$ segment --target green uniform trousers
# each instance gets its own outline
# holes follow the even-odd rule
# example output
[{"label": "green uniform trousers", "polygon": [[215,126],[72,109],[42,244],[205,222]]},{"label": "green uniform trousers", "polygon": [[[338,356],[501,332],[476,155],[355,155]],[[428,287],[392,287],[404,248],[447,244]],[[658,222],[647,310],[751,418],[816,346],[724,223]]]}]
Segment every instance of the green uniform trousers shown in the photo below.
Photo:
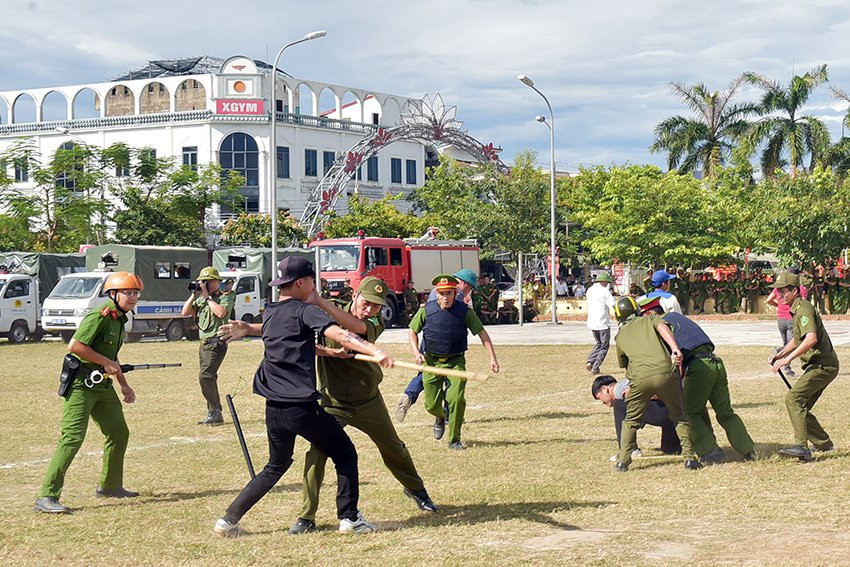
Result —
[{"label": "green uniform trousers", "polygon": [[744,455],[754,450],[754,444],[742,420],[732,409],[725,366],[719,357],[711,358],[696,358],[688,365],[684,382],[684,395],[687,413],[690,418],[693,436],[693,448],[697,455],[703,456],[717,447],[715,435],[707,421],[706,405],[709,401],[715,412],[717,421],[725,431],[728,441],[737,452]]},{"label": "green uniform trousers", "polygon": [[[424,484],[415,467],[408,449],[398,436],[382,397],[379,395],[369,401],[358,405],[349,404],[325,397],[321,401],[322,407],[344,427],[350,425],[363,432],[375,443],[387,468],[404,487],[414,491],[424,490]],[[312,444],[305,457],[303,480],[303,504],[300,518],[314,520],[319,504],[319,493],[324,478],[327,455]]]},{"label": "green uniform trousers", "polygon": [[669,374],[651,376],[636,378],[630,376],[630,390],[626,400],[626,417],[623,423],[618,461],[627,465],[631,463],[631,454],[637,447],[637,431],[643,427],[643,418],[652,395],[656,394],[664,403],[667,407],[670,421],[674,423],[676,430],[681,442],[683,459],[688,460],[694,458],[692,443],[691,425],[684,411],[683,396],[680,377],[677,370]]},{"label": "green uniform trousers", "polygon": [[221,413],[222,409],[221,401],[217,384],[218,371],[222,363],[227,352],[227,343],[220,341],[206,344],[201,343],[199,351],[199,361],[200,365],[199,380],[202,393],[207,403],[208,412],[216,411]]},{"label": "green uniform trousers", "polygon": [[112,386],[89,389],[75,383],[69,395],[63,402],[63,412],[60,440],[49,464],[39,496],[59,498],[63,487],[65,475],[84,440],[88,425],[89,415],[98,426],[106,438],[103,453],[103,466],[98,486],[107,489],[114,489],[123,487],[123,464],[129,436],[129,432],[124,416],[121,402]]},{"label": "green uniform trousers", "polygon": [[823,448],[831,445],[831,440],[816,418],[810,411],[820,397],[823,391],[836,377],[839,369],[835,366],[810,365],[804,369],[803,375],[797,380],[785,398],[786,406],[788,410],[795,436],[795,444],[807,447],[807,439],[817,448]]},{"label": "green uniform trousers", "polygon": [[[461,440],[461,432],[466,406],[465,395],[466,381],[427,373],[423,373],[423,380],[426,410],[432,415],[439,418],[445,418],[444,401],[448,403],[449,411],[448,422],[449,444]],[[446,359],[426,353],[426,364],[440,368],[465,370],[465,356],[457,356]]]}]

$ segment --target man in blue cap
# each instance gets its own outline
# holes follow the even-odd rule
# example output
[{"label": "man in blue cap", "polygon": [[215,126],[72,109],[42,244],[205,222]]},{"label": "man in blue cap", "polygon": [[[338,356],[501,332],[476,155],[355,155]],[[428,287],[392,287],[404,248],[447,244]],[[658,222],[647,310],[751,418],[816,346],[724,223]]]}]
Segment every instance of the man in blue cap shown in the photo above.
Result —
[{"label": "man in blue cap", "polygon": [[[469,308],[473,308],[473,291],[478,291],[478,275],[470,269],[464,268],[451,275],[457,280],[455,301],[465,303]],[[418,397],[424,390],[423,375],[420,371],[410,382],[398,402],[395,413],[396,420],[400,423],[404,421],[407,412],[412,405],[416,403]],[[437,290],[435,286],[429,294],[427,301],[435,301],[437,297]],[[420,352],[425,354],[424,337],[420,345]]]},{"label": "man in blue cap", "polygon": [[672,312],[682,314],[682,309],[675,295],[669,292],[670,280],[674,279],[678,276],[669,273],[664,269],[656,270],[652,275],[651,282],[654,289],[645,297],[652,298],[656,297],[660,298],[660,303],[665,313]]}]

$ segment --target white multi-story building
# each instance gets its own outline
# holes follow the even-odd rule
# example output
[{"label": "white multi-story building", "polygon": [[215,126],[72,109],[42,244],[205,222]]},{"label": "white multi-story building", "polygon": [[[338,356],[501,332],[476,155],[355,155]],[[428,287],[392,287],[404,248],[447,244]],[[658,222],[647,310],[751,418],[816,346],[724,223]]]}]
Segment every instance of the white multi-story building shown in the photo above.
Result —
[{"label": "white multi-story building", "polygon": [[[277,205],[298,216],[322,177],[340,155],[380,127],[388,128],[398,124],[411,99],[391,94],[295,78],[278,71],[275,107],[277,119],[276,144],[270,143],[269,104],[271,89],[271,65],[242,56],[226,58],[204,57],[150,62],[145,66],[107,82],[0,92],[0,154],[19,137],[33,137],[42,156],[50,157],[61,145],[82,143],[104,147],[120,142],[136,148],[151,147],[158,157],[173,156],[178,163],[193,165],[213,162],[242,174],[247,182],[242,191],[247,212],[270,211],[270,155],[276,158]],[[423,183],[427,155],[434,157],[431,151],[417,141],[400,141],[385,148],[362,165],[350,189],[373,198],[410,191]],[[24,190],[31,184],[26,171],[15,170],[16,185]],[[336,207],[345,211],[345,195]]]}]

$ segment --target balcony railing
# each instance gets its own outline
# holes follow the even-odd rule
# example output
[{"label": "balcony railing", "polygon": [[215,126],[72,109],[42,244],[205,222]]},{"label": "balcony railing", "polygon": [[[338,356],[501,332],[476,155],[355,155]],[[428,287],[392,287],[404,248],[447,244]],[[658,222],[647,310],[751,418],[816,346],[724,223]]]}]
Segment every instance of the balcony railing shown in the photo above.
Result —
[{"label": "balcony railing", "polygon": [[324,117],[277,112],[277,121],[280,123],[299,125],[309,127],[322,128],[366,134],[371,134],[379,128],[379,125],[361,123]]},{"label": "balcony railing", "polygon": [[208,119],[213,115],[210,110],[192,111],[168,113],[130,115],[109,117],[40,122],[18,123],[0,125],[0,135],[46,132],[52,133],[57,130],[94,130],[106,128],[119,128],[129,126],[163,124],[194,121],[200,121]]},{"label": "balcony railing", "polygon": [[[58,130],[96,130],[108,128],[121,128],[131,126],[169,124],[210,120],[218,122],[265,122],[269,120],[269,115],[229,115],[215,114],[209,110],[196,110],[190,111],[149,114],[143,114],[55,121],[0,124],[0,136],[14,134],[52,133]],[[278,112],[277,119],[279,123],[363,134],[368,135],[378,129],[378,125],[360,123],[329,118]]]}]

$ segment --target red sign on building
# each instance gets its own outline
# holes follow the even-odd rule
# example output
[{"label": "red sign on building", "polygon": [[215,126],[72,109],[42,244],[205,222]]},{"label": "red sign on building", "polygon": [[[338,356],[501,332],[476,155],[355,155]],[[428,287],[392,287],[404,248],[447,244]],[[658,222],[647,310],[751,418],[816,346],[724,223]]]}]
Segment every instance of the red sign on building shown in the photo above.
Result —
[{"label": "red sign on building", "polygon": [[264,106],[264,100],[226,99],[221,99],[216,101],[216,113],[228,115],[260,115],[265,113]]}]

